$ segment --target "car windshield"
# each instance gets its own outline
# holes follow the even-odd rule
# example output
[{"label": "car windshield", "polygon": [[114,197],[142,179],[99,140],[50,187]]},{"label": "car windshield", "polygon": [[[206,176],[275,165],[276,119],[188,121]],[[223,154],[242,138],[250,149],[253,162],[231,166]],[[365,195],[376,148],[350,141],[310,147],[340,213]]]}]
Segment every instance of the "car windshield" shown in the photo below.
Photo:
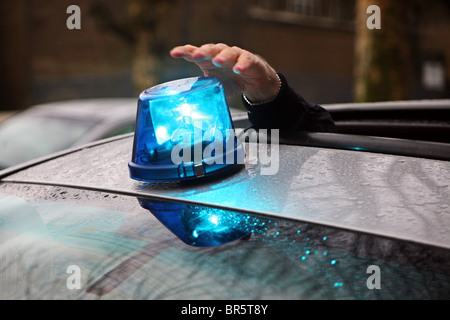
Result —
[{"label": "car windshield", "polygon": [[442,249],[287,220],[255,215],[245,214],[251,223],[252,235],[223,245],[208,247],[199,247],[186,244],[171,232],[134,197],[59,187],[3,183],[0,187],[0,282],[2,286],[0,299],[206,299],[421,299],[450,298],[450,283],[449,250]]},{"label": "car windshield", "polygon": [[74,120],[66,118],[36,116],[24,115],[18,115],[6,120],[0,124],[0,146],[1,150],[0,157],[0,169],[4,168],[45,155],[70,147],[92,127],[94,123],[87,121]]}]

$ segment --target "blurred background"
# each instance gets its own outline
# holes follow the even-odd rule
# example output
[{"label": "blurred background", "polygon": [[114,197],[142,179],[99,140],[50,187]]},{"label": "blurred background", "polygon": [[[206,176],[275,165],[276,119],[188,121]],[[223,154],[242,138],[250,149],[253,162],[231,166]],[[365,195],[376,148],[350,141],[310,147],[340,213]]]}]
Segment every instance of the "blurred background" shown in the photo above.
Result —
[{"label": "blurred background", "polygon": [[[112,97],[136,97],[141,91],[158,83],[183,77],[199,75],[199,70],[188,63],[170,58],[168,52],[174,46],[187,43],[198,45],[210,42],[221,42],[238,46],[261,55],[288,78],[290,85],[308,100],[321,104],[347,102],[450,98],[449,82],[450,68],[450,2],[446,0],[411,1],[389,0],[232,0],[225,1],[191,0],[0,0],[1,77],[0,94],[0,110],[20,110],[32,105],[58,100]],[[72,4],[81,8],[81,30],[69,30],[65,24],[70,15],[65,11]],[[381,29],[367,29],[366,22],[370,16],[365,10],[373,3],[381,8]]]}]

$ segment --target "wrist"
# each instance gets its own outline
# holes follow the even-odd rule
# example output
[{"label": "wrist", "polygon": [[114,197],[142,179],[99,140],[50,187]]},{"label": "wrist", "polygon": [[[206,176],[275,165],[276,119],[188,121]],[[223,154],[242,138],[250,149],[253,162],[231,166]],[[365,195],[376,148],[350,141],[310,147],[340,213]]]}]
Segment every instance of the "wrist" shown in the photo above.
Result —
[{"label": "wrist", "polygon": [[257,105],[267,103],[275,100],[281,90],[282,82],[278,74],[274,71],[274,75],[269,77],[268,85],[261,86],[259,90],[249,91],[244,91],[243,96],[246,102],[251,105]]}]

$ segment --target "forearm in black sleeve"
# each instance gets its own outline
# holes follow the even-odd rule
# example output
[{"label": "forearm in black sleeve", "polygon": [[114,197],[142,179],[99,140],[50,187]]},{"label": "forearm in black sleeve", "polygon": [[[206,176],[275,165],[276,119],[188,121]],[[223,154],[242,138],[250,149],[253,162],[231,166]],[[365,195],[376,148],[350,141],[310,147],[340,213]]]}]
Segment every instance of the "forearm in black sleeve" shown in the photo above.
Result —
[{"label": "forearm in black sleeve", "polygon": [[248,111],[248,117],[254,128],[259,129],[274,129],[304,131],[327,132],[335,132],[335,127],[334,122],[330,114],[322,107],[308,102],[295,92],[288,84],[285,78],[282,74],[278,74],[281,81],[280,91],[275,99],[267,103],[262,104],[252,105],[243,99],[244,105]]}]

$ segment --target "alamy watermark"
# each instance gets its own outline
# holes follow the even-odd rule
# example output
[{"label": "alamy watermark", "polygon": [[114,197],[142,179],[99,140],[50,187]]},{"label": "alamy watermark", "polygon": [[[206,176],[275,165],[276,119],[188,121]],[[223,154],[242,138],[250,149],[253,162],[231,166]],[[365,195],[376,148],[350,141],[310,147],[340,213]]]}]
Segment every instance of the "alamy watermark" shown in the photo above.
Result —
[{"label": "alamy watermark", "polygon": [[[194,128],[193,132],[185,129],[176,129],[170,140],[176,141],[171,151],[171,159],[174,164],[189,163],[199,163],[203,162],[208,165],[217,164],[236,164],[259,165],[261,175],[275,175],[279,169],[279,130],[275,129],[271,130],[261,129],[257,132],[253,129],[229,129],[225,130],[225,137],[220,130],[209,131],[203,132],[201,121],[194,121]],[[236,140],[243,144],[243,149],[237,149],[235,153]],[[245,148],[247,155],[244,153]]]},{"label": "alamy watermark", "polygon": [[375,5],[371,5],[367,8],[366,13],[371,15],[367,18],[366,24],[367,28],[371,30],[376,29],[381,29],[381,10],[379,6]]},{"label": "alamy watermark", "polygon": [[366,283],[367,288],[371,290],[376,289],[381,289],[381,270],[379,266],[375,265],[369,265],[365,273],[372,274],[367,278]]},{"label": "alamy watermark", "polygon": [[71,15],[66,19],[66,25],[69,30],[77,30],[81,29],[81,10],[79,6],[75,5],[71,5],[67,7],[66,12],[66,13]]},{"label": "alamy watermark", "polygon": [[[69,265],[67,268],[66,273],[70,274],[66,281],[66,285],[68,289],[73,290],[81,290],[81,268],[77,265]],[[371,275],[366,279],[366,287],[371,290],[375,289],[380,290],[381,288],[381,268],[377,265],[371,265],[366,268],[366,273]]]},{"label": "alamy watermark", "polygon": [[[81,10],[79,6],[75,5],[71,5],[66,8],[66,13],[71,15],[66,19],[66,25],[69,30],[81,30]],[[367,18],[366,24],[367,28],[371,30],[376,29],[381,29],[381,10],[379,6],[375,5],[371,5],[366,8],[366,13],[371,15]]]},{"label": "alamy watermark", "polygon": [[79,266],[75,265],[71,265],[67,267],[66,273],[71,274],[67,279],[66,281],[66,285],[68,289],[72,290],[76,289],[77,290],[81,289],[81,270]]}]

